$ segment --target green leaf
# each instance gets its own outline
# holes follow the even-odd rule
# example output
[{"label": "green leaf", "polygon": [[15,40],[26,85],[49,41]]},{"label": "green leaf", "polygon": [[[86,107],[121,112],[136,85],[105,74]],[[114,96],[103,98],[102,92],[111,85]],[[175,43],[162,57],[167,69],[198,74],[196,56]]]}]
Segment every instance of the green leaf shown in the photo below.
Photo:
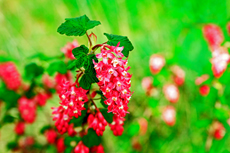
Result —
[{"label": "green leaf", "polygon": [[104,34],[107,38],[108,40],[107,44],[109,45],[116,46],[120,41],[120,45],[118,46],[121,46],[119,47],[124,46],[124,48],[122,52],[125,57],[128,57],[129,53],[130,50],[131,52],[134,48],[132,44],[128,38],[129,37],[116,35],[110,34],[104,33]]},{"label": "green leaf", "polygon": [[87,55],[89,51],[89,49],[84,45],[80,45],[82,46],[77,47],[72,50],[72,52],[75,57],[75,58],[79,59],[77,58],[82,58],[86,56],[87,56]]},{"label": "green leaf", "polygon": [[79,83],[80,83],[80,86],[84,89],[88,90],[90,87],[92,83],[94,83],[98,82],[98,80],[96,76],[96,72],[94,68],[94,63],[93,65],[92,59],[94,59],[95,55],[93,56],[94,55],[89,55],[88,57],[87,55],[88,62],[86,63],[84,63],[85,73],[82,77]]},{"label": "green leaf", "polygon": [[[79,137],[73,136],[75,137],[68,137],[70,136],[66,137],[65,136],[64,143],[66,146],[70,146],[75,147],[75,146],[72,146],[73,143],[74,145],[74,141],[76,146],[79,141],[81,141],[81,138]],[[71,143],[72,143],[72,144],[71,144]]]},{"label": "green leaf", "polygon": [[57,30],[60,34],[66,34],[68,36],[81,36],[85,34],[87,30],[91,29],[100,24],[102,24],[99,21],[89,20],[89,18],[85,15],[82,16],[74,18],[69,18],[65,19],[66,21],[59,26]]},{"label": "green leaf", "polygon": [[49,75],[53,75],[55,72],[60,72],[58,73],[64,74],[68,71],[67,70],[65,63],[63,61],[59,60],[60,61],[56,61],[52,63],[51,63],[47,69],[47,71]]},{"label": "green leaf", "polygon": [[25,75],[28,80],[34,79],[36,77],[41,76],[39,75],[43,74],[44,70],[41,66],[38,66],[38,65],[34,63],[31,63],[25,66]]},{"label": "green leaf", "polygon": [[[0,88],[0,100],[6,103],[6,110],[10,109],[14,107],[16,107],[17,103],[17,101],[20,97],[20,95],[15,92],[11,90],[9,90],[5,87],[7,86],[4,86]],[[5,96],[6,95],[8,96]]]},{"label": "green leaf", "polygon": [[49,125],[47,125],[43,127],[42,128],[40,131],[41,135],[42,134],[47,130],[53,128]]},{"label": "green leaf", "polygon": [[105,119],[108,123],[112,123],[113,121],[113,115],[110,111],[110,113],[107,112],[107,109],[101,109],[100,111]]},{"label": "green leaf", "polygon": [[14,122],[14,117],[10,115],[5,115],[3,119],[3,122],[6,123],[10,123]]},{"label": "green leaf", "polygon": [[88,130],[87,136],[86,134],[82,139],[83,142],[85,146],[89,147],[89,148],[93,146],[98,146],[101,142],[101,137],[98,136],[95,131],[91,128],[89,129]]},{"label": "green leaf", "polygon": [[18,146],[16,142],[10,142],[7,144],[7,148],[11,150],[12,149],[16,148]]}]

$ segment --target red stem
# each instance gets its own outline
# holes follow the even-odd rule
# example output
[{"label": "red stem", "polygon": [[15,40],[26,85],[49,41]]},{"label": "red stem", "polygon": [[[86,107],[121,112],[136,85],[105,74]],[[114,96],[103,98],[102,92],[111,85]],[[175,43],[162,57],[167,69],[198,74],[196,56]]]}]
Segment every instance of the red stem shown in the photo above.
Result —
[{"label": "red stem", "polygon": [[79,88],[80,86],[79,81],[78,81],[81,76],[83,73],[84,72],[79,72],[81,73],[77,74],[77,77],[75,83]]}]

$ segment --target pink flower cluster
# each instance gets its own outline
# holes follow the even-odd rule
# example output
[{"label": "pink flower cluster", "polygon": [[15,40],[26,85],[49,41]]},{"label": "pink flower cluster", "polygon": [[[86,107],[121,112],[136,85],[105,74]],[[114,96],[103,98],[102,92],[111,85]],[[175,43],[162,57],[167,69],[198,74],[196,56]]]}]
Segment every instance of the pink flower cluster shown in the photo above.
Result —
[{"label": "pink flower cluster", "polygon": [[17,135],[23,135],[25,130],[25,123],[23,122],[20,122],[16,123],[14,130]]},{"label": "pink flower cluster", "polygon": [[49,98],[51,98],[52,95],[49,93],[41,92],[37,94],[34,98],[34,99],[37,103],[39,106],[44,106]]},{"label": "pink flower cluster", "polygon": [[168,106],[164,108],[163,113],[162,115],[163,119],[167,125],[172,126],[175,124],[176,119],[175,115],[176,117],[176,111],[174,107],[172,106]]},{"label": "pink flower cluster", "polygon": [[99,58],[103,58],[101,59],[103,60],[98,63],[94,62],[94,66],[96,71],[97,77],[99,81],[98,84],[103,94],[107,99],[104,103],[108,105],[108,112],[113,112],[113,114],[117,114],[119,116],[123,117],[126,115],[128,108],[127,104],[128,104],[132,94],[130,90],[131,84],[131,76],[132,75],[127,72],[130,68],[131,67],[126,67],[127,63],[127,58],[125,61],[121,58],[125,56],[121,53],[124,47],[119,47],[119,43],[117,46],[113,46],[105,45],[101,47],[101,53],[97,54],[96,57]]},{"label": "pink flower cluster", "polygon": [[155,74],[159,73],[164,66],[165,64],[165,58],[161,55],[155,54],[151,56],[150,59],[149,63],[151,72],[154,74]]},{"label": "pink flower cluster", "polygon": [[61,50],[65,55],[67,58],[71,59],[75,59],[74,55],[72,54],[72,50],[80,45],[78,43],[75,39],[72,43],[67,43],[66,46],[64,46]]},{"label": "pink flower cluster", "polygon": [[76,147],[75,146],[74,153],[89,153],[89,148],[84,145],[82,141],[80,141]]},{"label": "pink flower cluster", "polygon": [[52,129],[47,129],[49,130],[46,130],[44,134],[45,134],[47,141],[49,144],[54,144],[56,140],[57,136],[57,135],[56,131]]},{"label": "pink flower cluster", "polygon": [[21,77],[15,66],[15,64],[11,62],[7,62],[3,63],[0,63],[0,78],[2,78],[2,79],[5,83],[8,89],[13,90],[17,90],[21,85]]},{"label": "pink flower cluster", "polygon": [[22,119],[26,121],[28,123],[33,123],[36,117],[36,101],[35,103],[34,99],[28,99],[25,97],[21,97],[18,101],[18,109],[21,115]]},{"label": "pink flower cluster", "polygon": [[104,153],[104,149],[102,145],[100,143],[100,145],[92,147],[91,149],[90,147],[90,152],[93,153]]},{"label": "pink flower cluster", "polygon": [[110,124],[109,125],[111,129],[112,130],[114,135],[117,136],[123,135],[122,134],[124,130],[123,125],[124,125],[124,121],[125,119],[121,117],[117,116],[119,115],[114,115],[113,118],[113,122]]},{"label": "pink flower cluster", "polygon": [[212,65],[212,70],[216,78],[221,77],[227,67],[229,62],[230,62],[230,56],[228,52],[228,49],[224,47],[221,47],[222,42],[223,44],[224,39],[223,32],[222,34],[221,28],[216,25],[212,24],[208,24],[203,27],[203,32],[204,36],[208,43],[212,52],[212,57],[211,61]]},{"label": "pink flower cluster", "polygon": [[85,104],[88,100],[86,93],[89,91],[82,88],[81,87],[77,88],[75,84],[70,84],[70,82],[68,81],[63,81],[63,83],[61,86],[61,90],[59,94],[59,97],[61,101],[60,103],[61,105],[65,110],[64,112],[70,116],[68,117],[73,117],[74,115],[77,119],[79,115],[80,117],[81,115],[81,111],[85,109],[84,106],[84,102]]},{"label": "pink flower cluster", "polygon": [[179,92],[178,87],[173,84],[167,84],[169,85],[165,85],[163,88],[163,91],[165,95],[166,99],[172,103],[177,103],[177,102],[179,99]]},{"label": "pink flower cluster", "polygon": [[95,116],[92,114],[89,115],[88,120],[89,128],[93,128],[96,132],[96,133],[98,136],[102,136],[104,131],[107,124],[107,123],[103,116],[100,112],[97,112]]},{"label": "pink flower cluster", "polygon": [[53,111],[52,113],[53,115],[53,120],[55,121],[55,125],[57,129],[60,134],[65,134],[63,133],[67,132],[69,125],[70,117],[66,114],[63,112],[65,111],[63,107],[61,106],[57,107],[52,107]]}]

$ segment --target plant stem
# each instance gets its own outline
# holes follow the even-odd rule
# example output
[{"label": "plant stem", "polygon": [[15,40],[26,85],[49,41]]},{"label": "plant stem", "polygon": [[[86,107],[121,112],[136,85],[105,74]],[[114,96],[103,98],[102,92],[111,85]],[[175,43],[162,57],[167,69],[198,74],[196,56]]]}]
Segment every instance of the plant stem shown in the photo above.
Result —
[{"label": "plant stem", "polygon": [[77,77],[75,83],[79,88],[80,86],[79,81],[78,81],[82,74],[83,74],[82,70],[78,75],[77,73]]},{"label": "plant stem", "polygon": [[89,36],[87,30],[86,33],[88,40],[90,44],[90,49],[91,51],[92,43],[92,42]]}]

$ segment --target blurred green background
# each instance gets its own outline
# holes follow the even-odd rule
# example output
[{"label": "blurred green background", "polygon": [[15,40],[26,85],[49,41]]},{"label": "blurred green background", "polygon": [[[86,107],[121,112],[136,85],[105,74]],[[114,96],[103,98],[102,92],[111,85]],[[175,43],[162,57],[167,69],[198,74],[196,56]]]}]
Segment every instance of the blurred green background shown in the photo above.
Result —
[{"label": "blurred green background", "polygon": [[[212,117],[216,93],[215,88],[211,89],[212,94],[205,99],[191,94],[198,91],[194,84],[195,77],[205,74],[212,74],[210,60],[211,54],[205,41],[202,34],[202,25],[209,23],[215,23],[221,27],[225,35],[225,40],[229,42],[230,38],[227,34],[226,25],[230,18],[230,0],[224,0],[219,1],[213,0],[192,0],[188,1],[174,0],[107,0],[37,0],[30,1],[25,0],[0,0],[0,54],[4,56],[10,57],[18,64],[17,66],[22,69],[24,65],[30,61],[28,58],[36,53],[41,52],[49,56],[61,55],[60,48],[75,39],[81,44],[87,44],[87,39],[75,37],[67,37],[56,32],[59,25],[67,18],[77,17],[86,14],[90,19],[101,21],[101,25],[92,30],[98,37],[98,43],[106,42],[106,38],[102,32],[120,35],[128,36],[135,48],[130,54],[129,61],[131,68],[130,72],[133,74],[132,85],[133,96],[129,105],[131,114],[127,118],[124,135],[120,137],[114,137],[109,134],[104,134],[110,138],[105,145],[106,152],[114,153],[135,152],[131,146],[131,138],[136,134],[135,128],[138,117],[145,117],[149,122],[148,131],[146,135],[137,137],[142,146],[142,152],[205,152],[205,144],[207,136],[207,127],[211,122],[212,118],[203,120],[202,116],[209,115]],[[186,78],[185,87],[181,88],[181,96],[180,100],[176,106],[178,112],[177,117],[177,124],[173,127],[168,127],[161,122],[156,106],[161,106],[168,104],[165,99],[158,101],[146,97],[141,85],[142,78],[146,76],[152,76],[149,70],[149,56],[155,53],[160,53],[165,56],[167,64],[178,64],[186,71]],[[212,146],[210,152],[230,152],[230,138],[228,132],[222,141],[214,141]],[[163,84],[167,81],[163,72],[156,79]],[[219,81],[224,84],[229,83],[229,75],[224,75]],[[227,100],[228,92],[224,98],[226,106],[228,105]],[[148,106],[150,102],[158,104]],[[2,144],[6,141],[1,139]]]}]

